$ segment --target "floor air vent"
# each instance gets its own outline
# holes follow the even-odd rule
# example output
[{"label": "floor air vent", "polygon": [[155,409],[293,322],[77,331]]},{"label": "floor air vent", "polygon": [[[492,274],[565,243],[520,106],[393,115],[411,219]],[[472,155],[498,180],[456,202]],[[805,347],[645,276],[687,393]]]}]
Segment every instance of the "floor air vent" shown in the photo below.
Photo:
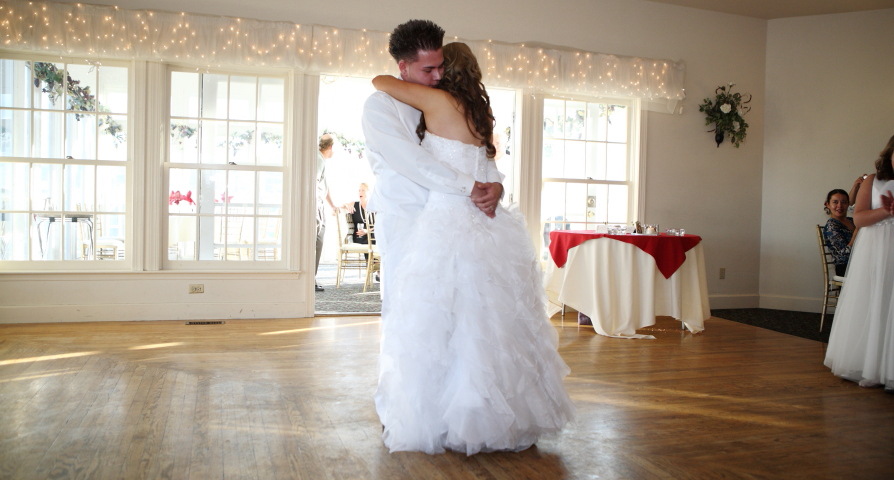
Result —
[{"label": "floor air vent", "polygon": [[223,321],[189,321],[185,323],[187,324],[185,325],[221,325],[226,323]]}]

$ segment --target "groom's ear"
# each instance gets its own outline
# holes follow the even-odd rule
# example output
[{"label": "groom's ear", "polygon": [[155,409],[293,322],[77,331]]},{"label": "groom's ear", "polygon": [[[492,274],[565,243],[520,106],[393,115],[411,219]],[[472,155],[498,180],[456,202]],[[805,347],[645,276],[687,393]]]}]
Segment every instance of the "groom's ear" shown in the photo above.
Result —
[{"label": "groom's ear", "polygon": [[408,76],[408,69],[409,63],[405,60],[399,60],[398,63],[398,67],[402,78],[407,78]]}]

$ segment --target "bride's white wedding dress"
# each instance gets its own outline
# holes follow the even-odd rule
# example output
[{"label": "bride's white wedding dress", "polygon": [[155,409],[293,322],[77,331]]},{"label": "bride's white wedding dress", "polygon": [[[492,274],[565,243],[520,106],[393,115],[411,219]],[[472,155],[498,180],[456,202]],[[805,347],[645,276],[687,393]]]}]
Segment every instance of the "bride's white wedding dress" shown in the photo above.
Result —
[{"label": "bride's white wedding dress", "polygon": [[[383,324],[379,384],[375,397],[376,407],[384,428],[383,439],[390,451],[419,451],[436,454],[447,449],[474,454],[480,451],[521,450],[530,447],[543,435],[559,431],[574,414],[574,408],[561,382],[570,371],[557,352],[558,334],[548,320],[539,264],[521,216],[498,207],[495,218],[488,218],[466,197],[431,192],[429,199],[407,242],[414,250],[401,265],[389,265],[392,310]],[[481,180],[488,160],[483,148],[427,134],[422,145],[440,160]]]}]

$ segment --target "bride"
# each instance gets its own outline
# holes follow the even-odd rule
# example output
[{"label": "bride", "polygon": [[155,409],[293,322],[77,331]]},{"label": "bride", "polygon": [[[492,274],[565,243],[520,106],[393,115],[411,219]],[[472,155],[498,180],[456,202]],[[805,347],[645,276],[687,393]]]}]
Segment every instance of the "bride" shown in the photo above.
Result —
[{"label": "bride", "polygon": [[[473,454],[483,451],[522,450],[534,444],[542,435],[558,432],[574,415],[574,407],[561,382],[570,371],[557,352],[557,333],[547,317],[539,264],[522,216],[499,207],[485,215],[466,197],[431,191],[425,207],[405,244],[415,249],[389,272],[394,282],[388,295],[395,295],[391,316],[383,325],[379,383],[375,398],[377,411],[384,427],[383,439],[390,451],[420,451],[437,454],[447,449]],[[491,140],[494,120],[476,59],[466,44],[454,43],[443,46],[444,72],[437,89],[379,75],[373,81],[374,87],[424,112],[417,131],[423,146],[440,161],[481,180],[496,152]]]}]

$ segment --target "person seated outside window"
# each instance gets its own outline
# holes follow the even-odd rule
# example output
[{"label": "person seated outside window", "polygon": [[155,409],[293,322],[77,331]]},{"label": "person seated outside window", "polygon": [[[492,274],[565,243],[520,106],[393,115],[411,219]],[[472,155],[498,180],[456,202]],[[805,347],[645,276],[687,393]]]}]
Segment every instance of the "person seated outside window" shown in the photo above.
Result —
[{"label": "person seated outside window", "polygon": [[369,186],[365,183],[361,183],[358,192],[359,200],[352,203],[345,204],[342,209],[351,214],[351,220],[353,227],[352,239],[354,243],[367,244],[371,241],[375,245],[375,235],[369,231],[367,223],[371,218],[374,223],[374,213],[367,211],[367,202]]}]

